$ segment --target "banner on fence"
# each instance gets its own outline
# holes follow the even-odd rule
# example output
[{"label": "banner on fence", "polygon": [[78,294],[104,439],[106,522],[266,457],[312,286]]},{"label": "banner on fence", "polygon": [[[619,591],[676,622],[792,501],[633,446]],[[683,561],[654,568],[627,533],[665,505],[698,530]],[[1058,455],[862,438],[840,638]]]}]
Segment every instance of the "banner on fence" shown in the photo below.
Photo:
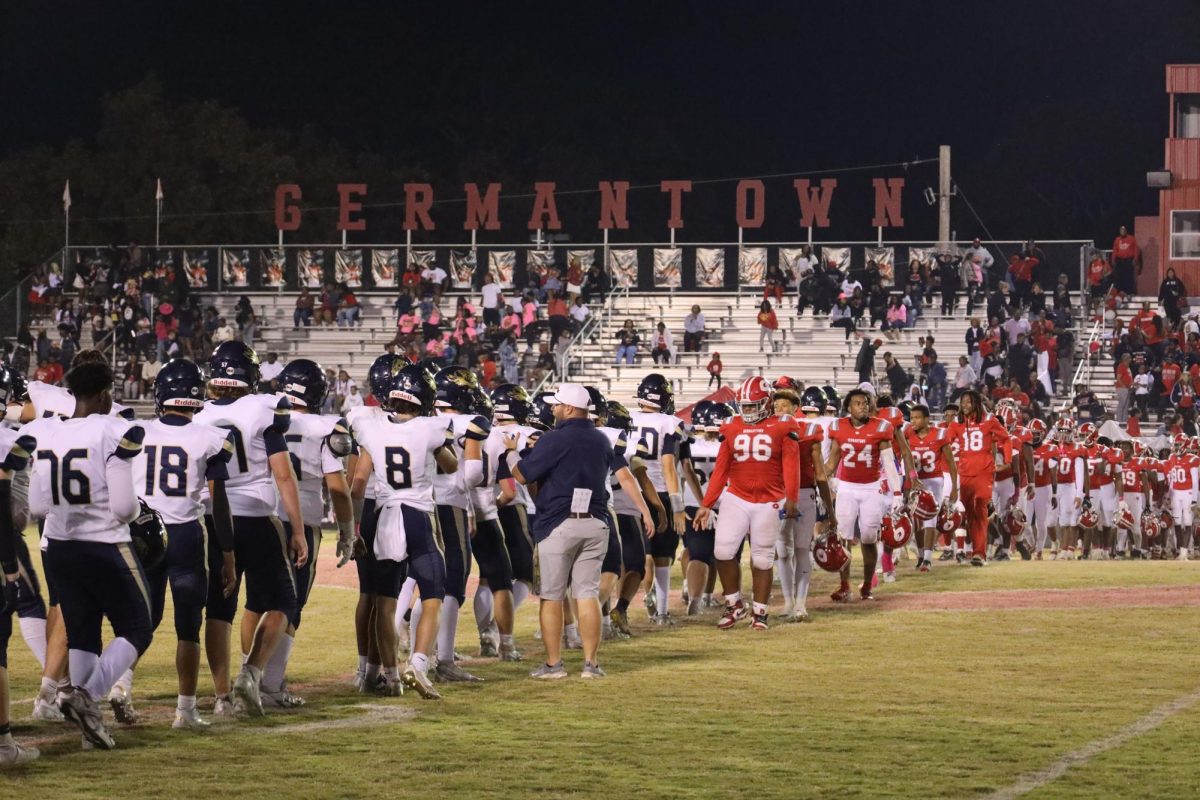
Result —
[{"label": "banner on fence", "polygon": [[371,266],[373,282],[376,287],[395,287],[397,283],[397,274],[399,267],[399,249],[377,249],[372,251],[372,262]]},{"label": "banner on fence", "polygon": [[722,288],[724,284],[725,268],[724,248],[697,248],[695,253],[696,275],[696,288]]},{"label": "banner on fence", "polygon": [[893,247],[865,247],[864,252],[864,263],[869,273],[873,263],[878,272],[881,286],[890,287],[895,285],[895,252]]},{"label": "banner on fence", "polygon": [[209,284],[209,256],[207,252],[202,250],[193,251],[183,250],[182,255],[182,260],[184,271],[187,277],[189,288],[207,288]]},{"label": "banner on fence", "polygon": [[797,281],[802,281],[814,273],[817,262],[809,247],[787,248],[780,247],[779,252],[779,263],[781,268],[785,273],[790,271]]},{"label": "banner on fence", "polygon": [[472,250],[462,251],[452,250],[450,254],[450,268],[452,284],[456,288],[468,288],[472,286],[477,268],[477,259],[476,252]]},{"label": "banner on fence", "polygon": [[655,248],[653,265],[654,279],[654,285],[658,288],[677,288],[681,285],[682,265],[682,250],[678,248]]},{"label": "banner on fence", "polygon": [[637,250],[633,249],[610,249],[608,269],[610,273],[614,287],[636,287],[638,279],[639,264]]},{"label": "banner on fence", "polygon": [[742,285],[759,286],[765,284],[765,278],[767,263],[767,247],[741,247],[739,251],[739,280]]},{"label": "banner on fence", "polygon": [[299,286],[305,286],[318,289],[323,287],[325,278],[324,274],[325,260],[324,250],[316,250],[302,249],[297,254],[297,282]]},{"label": "banner on fence", "polygon": [[176,266],[176,261],[174,252],[168,249],[154,251],[153,260],[155,268],[155,273],[157,277],[163,277],[168,269]]},{"label": "banner on fence", "polygon": [[595,264],[595,250],[587,249],[589,250],[568,250],[568,269],[577,266],[585,273]]},{"label": "banner on fence", "polygon": [[338,250],[335,254],[335,282],[340,284],[344,283],[348,288],[360,288],[362,284],[362,269],[363,255],[362,250]]},{"label": "banner on fence", "polygon": [[286,251],[281,248],[262,248],[259,253],[259,261],[261,276],[261,283],[264,288],[281,288],[285,285],[286,265]]},{"label": "banner on fence", "polygon": [[536,278],[539,284],[543,283],[549,272],[555,268],[555,256],[553,250],[533,250],[527,251],[527,278]]},{"label": "banner on fence", "polygon": [[821,247],[821,258],[823,263],[827,265],[832,264],[836,268],[844,273],[849,269],[851,261],[851,252],[849,247]]},{"label": "banner on fence", "polygon": [[488,252],[488,265],[498,284],[503,288],[512,288],[514,270],[516,259],[516,252],[511,250]]},{"label": "banner on fence", "polygon": [[250,259],[249,250],[244,248],[224,249],[222,253],[222,280],[224,286],[234,288],[244,288],[249,286],[249,267]]}]

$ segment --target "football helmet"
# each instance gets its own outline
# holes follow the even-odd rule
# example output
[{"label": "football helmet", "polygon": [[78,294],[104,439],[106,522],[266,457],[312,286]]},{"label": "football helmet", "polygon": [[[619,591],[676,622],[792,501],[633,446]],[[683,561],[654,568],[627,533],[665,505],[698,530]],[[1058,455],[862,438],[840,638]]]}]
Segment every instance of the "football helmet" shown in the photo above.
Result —
[{"label": "football helmet", "polygon": [[734,417],[736,413],[730,404],[722,402],[714,402],[712,413],[712,422],[711,426],[708,430],[714,432],[718,431],[721,426]]},{"label": "football helmet", "polygon": [[277,385],[293,404],[300,405],[314,412],[319,412],[328,392],[328,381],[321,365],[309,359],[294,359],[284,367],[277,380]]},{"label": "football helmet", "polygon": [[825,392],[817,386],[809,386],[804,391],[801,396],[800,408],[802,412],[809,413],[822,414],[825,410],[827,403]]},{"label": "football helmet", "polygon": [[1079,442],[1088,447],[1094,446],[1097,442],[1099,436],[1097,427],[1093,423],[1085,422],[1078,427],[1077,436]]},{"label": "football helmet", "polygon": [[1070,444],[1074,442],[1075,428],[1075,422],[1070,418],[1064,417],[1055,421],[1053,428],[1053,438],[1055,442],[1062,444]]},{"label": "football helmet", "polygon": [[1141,534],[1143,539],[1146,544],[1150,544],[1162,531],[1160,518],[1151,509],[1146,509],[1143,513],[1140,522]]},{"label": "football helmet", "polygon": [[154,393],[156,412],[160,414],[167,408],[175,408],[196,410],[203,407],[205,394],[204,390],[205,382],[202,371],[193,361],[176,357],[163,365],[155,379]]},{"label": "football helmet", "polygon": [[1080,516],[1079,523],[1079,527],[1089,530],[1095,529],[1099,525],[1100,519],[1099,514],[1092,505],[1089,499],[1085,498],[1083,501],[1082,510]]},{"label": "football helmet", "polygon": [[515,384],[501,384],[491,391],[495,419],[504,421],[512,420],[519,424],[524,425],[533,411],[533,402],[527,390],[522,386]]},{"label": "football helmet", "polygon": [[849,561],[850,555],[833,531],[815,539],[813,546],[813,559],[819,567],[828,572],[839,572]]},{"label": "football helmet", "polygon": [[752,376],[744,380],[736,392],[736,399],[740,408],[742,417],[749,423],[757,423],[770,415],[772,390],[766,379],[761,376]]},{"label": "football helmet", "polygon": [[938,516],[937,525],[939,532],[948,534],[952,534],[957,530],[963,527],[964,519],[964,515],[961,502],[951,506],[948,502],[943,504]]},{"label": "football helmet", "polygon": [[781,376],[772,383],[772,390],[791,390],[797,392],[800,390],[801,383],[787,376]]},{"label": "football helmet", "polygon": [[481,386],[472,393],[472,398],[471,413],[475,414],[482,417],[490,422],[492,420],[494,412],[494,406],[487,392]]},{"label": "football helmet", "polygon": [[906,513],[890,513],[884,515],[881,523],[880,540],[883,544],[894,549],[898,549],[904,547],[911,537],[913,530],[913,524],[911,519]]},{"label": "football helmet", "polygon": [[997,418],[1010,433],[1016,428],[1020,418],[1020,414],[1015,405],[1006,405],[998,405],[995,412]]},{"label": "football helmet", "polygon": [[[16,402],[14,380],[15,372],[6,365],[0,363],[0,413],[3,413],[3,409],[11,402]],[[203,393],[201,393],[201,398],[203,397]]]},{"label": "football helmet", "polygon": [[589,394],[589,404],[588,411],[589,419],[599,424],[599,419],[605,415],[607,403],[605,398],[598,388],[589,385],[584,387]]},{"label": "football helmet", "polygon": [[1164,507],[1159,513],[1158,522],[1160,533],[1164,533],[1175,525],[1175,520],[1170,510]]},{"label": "football helmet", "polygon": [[939,508],[934,494],[930,490],[923,489],[914,493],[910,505],[913,516],[922,521],[933,519],[938,516]]},{"label": "football helmet", "polygon": [[259,382],[261,361],[253,349],[240,341],[229,341],[222,343],[215,348],[209,360],[209,384],[216,387],[231,388],[247,388],[252,392],[256,390]]},{"label": "football helmet", "polygon": [[393,377],[396,372],[408,362],[400,356],[395,354],[384,354],[377,357],[372,363],[369,369],[367,382],[369,392],[381,406],[387,406]]},{"label": "football helmet", "polygon": [[1015,539],[1019,538],[1023,533],[1027,523],[1027,518],[1025,513],[1019,506],[1015,504],[1010,506],[1003,519],[1003,523],[1007,532]]},{"label": "football helmet", "polygon": [[1185,433],[1176,433],[1171,438],[1171,442],[1172,452],[1176,454],[1184,454],[1187,450],[1190,444],[1190,439]]},{"label": "football helmet", "polygon": [[1117,528],[1123,529],[1129,531],[1135,531],[1136,521],[1129,506],[1122,500],[1118,505],[1118,509],[1115,522]]},{"label": "football helmet", "polygon": [[631,417],[628,411],[624,405],[615,400],[611,400],[606,403],[607,426],[624,432],[629,433],[632,429],[633,425]]},{"label": "football helmet", "polygon": [[1048,429],[1047,423],[1043,420],[1035,417],[1031,419],[1028,428],[1031,432],[1033,444],[1040,445],[1045,439]]},{"label": "football helmet", "polygon": [[421,408],[423,414],[432,412],[436,391],[432,380],[424,369],[415,365],[409,365],[402,359],[398,358],[394,365],[396,369],[389,382],[385,406],[392,409],[394,402],[403,402],[412,404]]},{"label": "football helmet", "polygon": [[465,414],[472,413],[480,386],[478,380],[472,371],[464,367],[447,367],[440,370],[434,377],[435,391],[434,407],[441,409],[450,409],[456,412]]},{"label": "football helmet", "polygon": [[643,378],[636,389],[636,398],[639,403],[648,406],[668,414],[674,403],[673,389],[669,380],[659,373],[650,373]]},{"label": "football helmet", "polygon": [[552,430],[555,426],[556,422],[553,415],[553,404],[550,399],[555,395],[550,392],[541,392],[533,398],[533,413],[527,421],[529,426],[542,431]]},{"label": "football helmet", "polygon": [[691,414],[691,420],[693,427],[697,430],[703,431],[707,430],[710,422],[714,403],[709,400],[705,399],[699,401],[692,407]]},{"label": "football helmet", "polygon": [[165,557],[167,545],[167,532],[160,515],[143,500],[139,500],[140,508],[138,516],[128,524],[132,548],[144,570],[149,571],[155,569]]}]

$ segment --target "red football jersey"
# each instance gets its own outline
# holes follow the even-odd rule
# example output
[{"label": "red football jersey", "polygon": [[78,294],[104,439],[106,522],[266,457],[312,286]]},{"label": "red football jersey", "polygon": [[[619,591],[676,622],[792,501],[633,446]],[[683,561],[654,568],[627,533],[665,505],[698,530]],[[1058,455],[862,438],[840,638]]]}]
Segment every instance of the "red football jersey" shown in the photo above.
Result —
[{"label": "red football jersey", "polygon": [[917,477],[921,479],[932,478],[940,478],[946,471],[945,459],[943,453],[944,449],[950,442],[950,437],[945,430],[929,428],[923,437],[918,435],[910,425],[906,432],[906,439],[917,469]]},{"label": "red football jersey", "polygon": [[1034,449],[1033,454],[1034,482],[1035,487],[1043,487],[1051,485],[1053,471],[1058,470],[1058,461],[1059,451],[1057,446],[1044,441],[1040,446]]},{"label": "red football jersey", "polygon": [[1118,450],[1097,444],[1087,448],[1088,467],[1092,489],[1114,483],[1118,466],[1123,458]]},{"label": "red football jersey", "polygon": [[800,488],[815,488],[815,467],[812,455],[812,445],[824,440],[825,433],[822,425],[796,418],[798,439],[798,456],[800,472]]},{"label": "red football jersey", "polygon": [[941,423],[940,428],[945,431],[950,439],[951,452],[956,464],[958,463],[958,457],[961,451],[961,443],[960,439],[962,432],[961,424],[957,422],[952,423]]},{"label": "red football jersey", "polygon": [[1200,458],[1192,455],[1178,455],[1172,454],[1166,462],[1167,476],[1171,489],[1186,491],[1193,489],[1195,485],[1193,481],[1192,470],[1200,466]]},{"label": "red football jersey", "polygon": [[962,477],[993,476],[996,465],[992,450],[995,446],[998,455],[1005,458],[1005,447],[1011,436],[997,418],[991,415],[984,415],[980,421],[964,420],[960,425],[959,440],[961,444],[959,459],[959,470]]},{"label": "red football jersey", "polygon": [[1001,443],[997,448],[998,454],[1005,458],[1005,467],[994,475],[996,481],[1013,478],[1016,470],[1021,468],[1020,459],[1023,445],[1025,440],[1020,434],[1020,428],[1017,433],[1010,435],[1007,443]]},{"label": "red football jersey", "polygon": [[1144,472],[1156,469],[1143,458],[1132,458],[1122,466],[1122,494],[1140,494],[1144,491],[1142,477]]},{"label": "red football jersey", "polygon": [[836,420],[830,428],[829,435],[839,448],[841,453],[836,476],[838,480],[854,483],[873,483],[880,479],[882,472],[881,452],[885,444],[889,449],[894,435],[893,425],[883,420],[870,419],[860,427],[856,427],[848,416]]},{"label": "red football jersey", "polygon": [[709,480],[703,502],[704,506],[710,508],[716,503],[726,486],[731,493],[749,502],[764,503],[798,499],[799,465],[799,443],[794,422],[771,417],[754,424],[748,423],[739,415],[720,427],[721,443],[715,466]]},{"label": "red football jersey", "polygon": [[1059,484],[1069,483],[1074,484],[1076,480],[1076,469],[1077,461],[1082,461],[1086,466],[1086,449],[1076,444],[1058,447],[1058,457],[1059,475],[1058,480]]}]

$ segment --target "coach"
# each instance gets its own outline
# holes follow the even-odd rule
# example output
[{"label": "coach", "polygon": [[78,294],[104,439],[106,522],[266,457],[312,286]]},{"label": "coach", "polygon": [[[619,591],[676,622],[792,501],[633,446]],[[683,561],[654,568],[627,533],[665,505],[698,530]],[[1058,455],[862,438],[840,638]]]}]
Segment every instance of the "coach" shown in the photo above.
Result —
[{"label": "coach", "polygon": [[[540,576],[540,624],[547,663],[530,673],[532,677],[549,679],[566,678],[560,652],[563,629],[563,603],[569,586],[577,602],[578,620],[585,660],[582,678],[596,678],[605,675],[597,663],[600,629],[599,583],[602,563],[608,546],[609,528],[607,489],[610,474],[614,475],[631,498],[641,495],[622,454],[615,454],[608,438],[588,419],[589,393],[581,384],[563,383],[551,400],[557,427],[541,436],[533,447],[518,456],[516,435],[507,439],[506,463],[515,479],[523,484],[537,482],[537,513],[533,531]],[[654,527],[643,501],[641,511],[648,530]]]}]

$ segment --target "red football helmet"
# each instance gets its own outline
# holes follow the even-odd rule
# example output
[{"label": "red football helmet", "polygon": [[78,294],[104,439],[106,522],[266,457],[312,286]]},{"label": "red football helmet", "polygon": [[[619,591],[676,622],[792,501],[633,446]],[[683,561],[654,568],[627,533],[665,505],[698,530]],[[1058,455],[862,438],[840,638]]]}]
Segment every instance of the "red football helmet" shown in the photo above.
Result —
[{"label": "red football helmet", "polygon": [[773,382],[773,389],[778,390],[785,389],[789,389],[797,392],[801,391],[800,384],[799,382],[787,376],[781,376]]},{"label": "red football helmet", "polygon": [[1061,418],[1054,423],[1053,430],[1053,437],[1056,442],[1063,444],[1070,444],[1074,441],[1075,425],[1074,420],[1069,418]]},{"label": "red football helmet", "polygon": [[923,521],[932,519],[938,516],[938,504],[932,492],[922,489],[914,494],[910,505],[912,513],[917,519]]},{"label": "red football helmet", "polygon": [[1084,445],[1089,447],[1096,444],[1098,437],[1098,428],[1092,423],[1088,422],[1079,426],[1078,431],[1078,440]]},{"label": "red football helmet", "polygon": [[747,422],[754,423],[761,421],[771,414],[771,405],[772,389],[768,381],[763,376],[752,376],[743,381],[736,393],[736,399],[740,409],[740,414]]},{"label": "red football helmet", "polygon": [[1048,429],[1047,423],[1043,420],[1039,418],[1033,418],[1029,423],[1028,428],[1031,432],[1034,443],[1040,443],[1045,439]]},{"label": "red football helmet", "polygon": [[1160,533],[1164,533],[1175,525],[1175,521],[1169,509],[1163,508],[1158,515]]},{"label": "red football helmet", "polygon": [[1190,439],[1185,433],[1177,433],[1171,437],[1171,441],[1172,451],[1176,454],[1181,454],[1185,453],[1190,445]]},{"label": "red football helmet", "polygon": [[1099,524],[1100,519],[1099,514],[1086,499],[1079,520],[1079,526],[1087,530],[1095,529]]},{"label": "red football helmet", "polygon": [[1020,414],[1016,407],[1012,405],[1001,405],[996,408],[995,415],[1009,432],[1013,431],[1020,419]]},{"label": "red football helmet", "polygon": [[912,519],[905,513],[893,513],[884,515],[881,525],[880,541],[885,545],[893,549],[899,549],[905,546],[912,536],[913,528]]},{"label": "red football helmet", "polygon": [[1141,534],[1145,543],[1149,544],[1160,534],[1160,521],[1158,516],[1152,511],[1148,509],[1143,512],[1140,522],[1141,526]]},{"label": "red football helmet", "polygon": [[1135,530],[1136,521],[1130,508],[1122,501],[1118,507],[1118,511],[1116,517],[1116,527],[1129,531]]},{"label": "red football helmet", "polygon": [[829,572],[838,572],[849,562],[850,556],[838,537],[836,533],[832,532],[815,539],[813,549],[813,557],[818,566]]},{"label": "red football helmet", "polygon": [[948,534],[952,534],[958,529],[963,527],[964,516],[957,506],[952,506],[948,503],[944,503],[938,515],[937,527],[940,532]]},{"label": "red football helmet", "polygon": [[1003,521],[1006,529],[1011,536],[1018,539],[1023,533],[1027,522],[1027,517],[1023,510],[1017,505],[1012,505],[1005,515]]}]

